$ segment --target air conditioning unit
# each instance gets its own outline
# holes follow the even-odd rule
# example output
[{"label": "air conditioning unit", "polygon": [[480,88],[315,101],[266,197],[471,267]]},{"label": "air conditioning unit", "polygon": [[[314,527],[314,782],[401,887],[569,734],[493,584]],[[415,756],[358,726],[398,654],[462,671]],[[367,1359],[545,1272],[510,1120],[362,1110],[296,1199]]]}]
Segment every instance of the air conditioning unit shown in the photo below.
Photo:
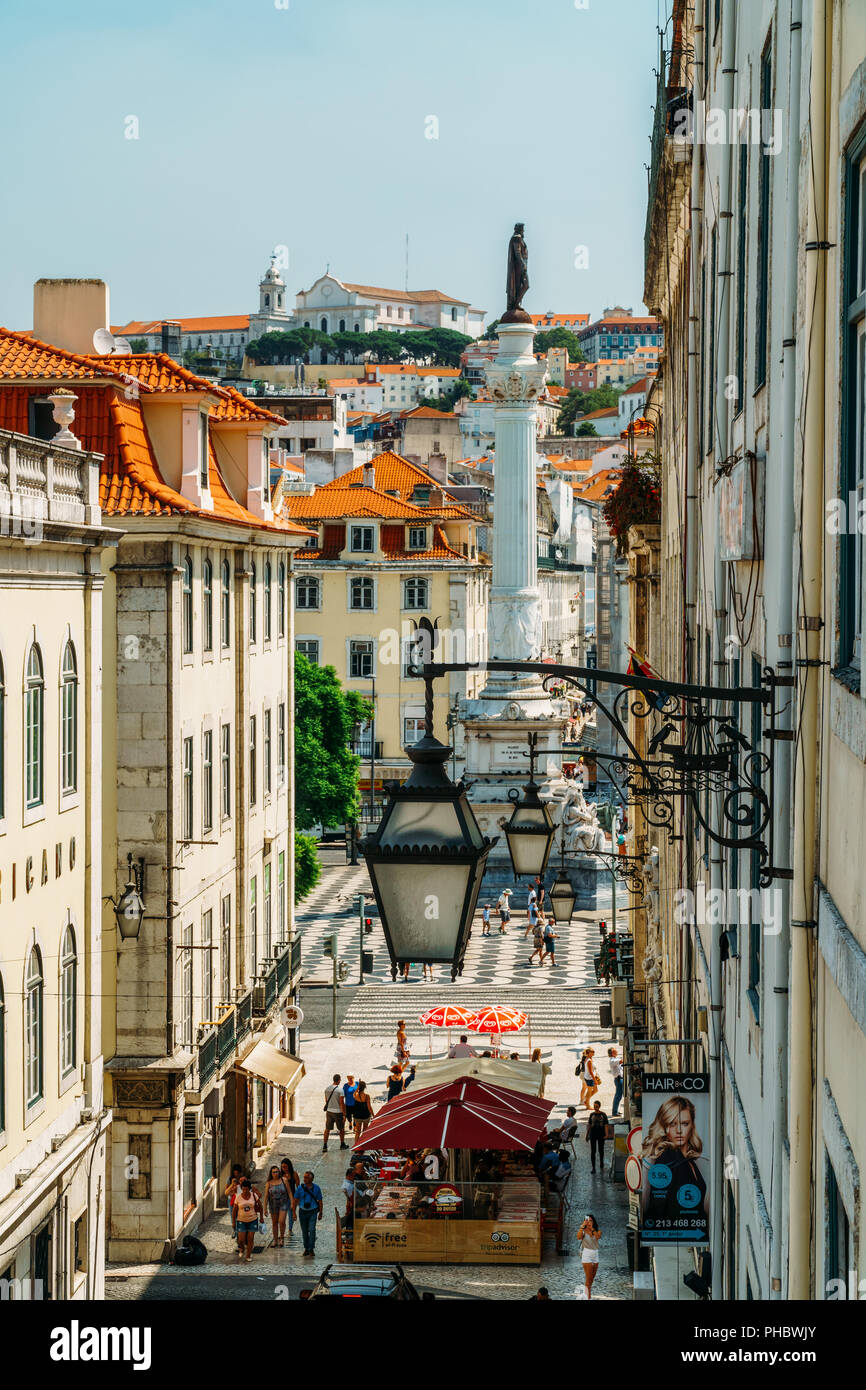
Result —
[{"label": "air conditioning unit", "polygon": [[199,1106],[185,1110],[183,1122],[183,1140],[197,1140],[201,1139],[204,1127],[203,1122],[203,1108]]},{"label": "air conditioning unit", "polygon": [[627,986],[623,984],[613,984],[611,991],[611,1008],[612,1022],[614,1026],[626,1026],[627,1020],[626,1012],[627,994]]}]

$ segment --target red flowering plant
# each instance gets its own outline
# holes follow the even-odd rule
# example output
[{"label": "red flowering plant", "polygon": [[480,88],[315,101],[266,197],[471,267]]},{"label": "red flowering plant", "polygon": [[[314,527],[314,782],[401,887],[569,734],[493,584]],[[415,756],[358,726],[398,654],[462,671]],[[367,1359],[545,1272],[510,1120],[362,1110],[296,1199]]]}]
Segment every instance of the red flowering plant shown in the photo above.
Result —
[{"label": "red flowering plant", "polygon": [[628,454],[620,469],[620,480],[616,488],[605,501],[602,509],[605,522],[616,541],[618,554],[624,555],[627,548],[627,534],[630,527],[640,523],[659,523],[661,514],[660,479],[660,464],[658,459],[651,451],[638,456]]}]

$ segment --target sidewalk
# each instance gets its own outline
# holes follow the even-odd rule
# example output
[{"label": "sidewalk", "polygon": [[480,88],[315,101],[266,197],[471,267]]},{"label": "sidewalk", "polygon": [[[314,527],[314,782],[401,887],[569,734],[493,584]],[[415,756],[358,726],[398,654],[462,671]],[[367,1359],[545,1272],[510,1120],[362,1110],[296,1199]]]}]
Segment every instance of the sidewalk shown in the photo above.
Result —
[{"label": "sidewalk", "polygon": [[[192,1271],[172,1266],[110,1266],[109,1274],[170,1274],[175,1277],[225,1275],[227,1265],[271,1283],[275,1299],[288,1296],[281,1288],[281,1277],[307,1275],[311,1284],[325,1265],[336,1260],[336,1207],[342,1212],[346,1201],[340,1187],[349,1157],[332,1133],[328,1154],[322,1154],[324,1088],[335,1072],[367,1081],[377,1112],[385,1097],[385,1078],[392,1059],[393,1043],[364,1038],[337,1037],[315,1034],[303,1039],[302,1052],[307,1072],[297,1091],[296,1119],[283,1129],[265,1163],[256,1170],[255,1179],[262,1192],[269,1165],[287,1155],[300,1173],[310,1167],[323,1192],[324,1215],[319,1227],[315,1260],[304,1259],[299,1225],[281,1250],[273,1247],[269,1220],[267,1233],[258,1237],[252,1262],[239,1265],[228,1208],[220,1209],[196,1232],[208,1248],[208,1263]],[[559,1257],[548,1244],[540,1267],[406,1265],[409,1275],[430,1288],[460,1288],[475,1296],[518,1300],[528,1298],[543,1283],[555,1298],[572,1298],[584,1277],[573,1233],[587,1212],[594,1214],[603,1233],[600,1267],[593,1290],[594,1299],[631,1299],[631,1277],[628,1270],[625,1239],[627,1196],[624,1186],[591,1171],[582,1125],[575,1143],[577,1154],[569,1190],[571,1226],[565,1244],[570,1253]],[[565,1115],[565,1105],[578,1102],[579,1084],[573,1074],[580,1050],[567,1041],[553,1046],[553,1070],[546,1086],[546,1096],[558,1102],[551,1118]],[[609,1114],[612,1101],[612,1083],[601,1064],[602,1088],[599,1097]],[[426,1033],[419,1029],[410,1039],[413,1055],[420,1058],[426,1050]],[[599,1057],[605,1055],[607,1040],[589,1040]]]}]

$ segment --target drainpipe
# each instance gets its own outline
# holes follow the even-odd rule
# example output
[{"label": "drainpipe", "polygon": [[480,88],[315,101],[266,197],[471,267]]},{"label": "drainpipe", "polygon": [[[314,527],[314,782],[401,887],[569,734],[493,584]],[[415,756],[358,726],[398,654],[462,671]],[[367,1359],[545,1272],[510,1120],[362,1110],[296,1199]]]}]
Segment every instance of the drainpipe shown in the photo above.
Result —
[{"label": "drainpipe", "polygon": [[[777,616],[774,661],[778,676],[792,675],[792,636],[794,625],[793,555],[796,418],[796,334],[799,225],[800,95],[802,34],[802,0],[791,0],[788,108],[786,259],[782,352],[782,409],[779,445],[780,467],[775,511],[780,542],[778,561]],[[771,1209],[770,1298],[776,1300],[783,1298],[783,1177],[786,1160],[788,1015],[790,885],[782,878],[775,887],[780,909],[774,916],[778,932],[772,940],[773,949],[775,1073]],[[776,868],[790,869],[791,856],[789,808],[791,804],[791,766],[790,741],[780,741],[775,749],[776,777],[774,816],[774,858]],[[793,697],[780,698],[779,729],[791,730]]]},{"label": "drainpipe", "polygon": [[799,610],[796,636],[799,728],[794,784],[794,876],[792,894],[790,977],[790,1074],[789,1299],[811,1298],[812,1228],[812,978],[811,965],[816,851],[819,691],[820,662],[822,654],[823,511],[824,477],[827,193],[826,189],[827,79],[827,0],[813,0],[809,148],[813,177],[809,180],[804,303],[811,320],[807,325],[803,443],[800,530]]},{"label": "drainpipe", "polygon": [[[698,466],[699,436],[698,418],[699,400],[698,310],[700,302],[700,276],[702,217],[701,197],[702,147],[695,142],[692,151],[689,257],[689,295],[687,403],[686,482],[684,505],[684,536],[686,553],[683,667],[682,680],[689,681],[693,678],[696,611],[696,585],[698,570],[698,534],[695,520]],[[703,96],[703,88],[706,76],[698,56],[705,16],[705,0],[695,0],[695,50],[693,107]],[[701,84],[697,79],[698,70],[702,75]]]},{"label": "drainpipe", "polygon": [[174,929],[173,870],[175,853],[174,830],[175,751],[173,740],[174,718],[174,628],[175,596],[180,584],[180,567],[174,564],[172,555],[165,586],[166,616],[166,648],[165,661],[166,683],[165,695],[166,709],[166,746],[168,761],[166,772],[165,894],[166,946],[166,1055],[170,1057],[174,1050]]},{"label": "drainpipe", "polygon": [[[730,364],[731,266],[731,194],[734,147],[729,141],[724,148],[720,172],[718,243],[718,327],[715,372],[715,395],[713,455],[716,465],[729,455],[729,402],[726,397],[726,380]],[[719,930],[712,926],[710,944],[710,1064],[712,1156],[718,1184],[711,1207],[712,1299],[722,1299],[722,1257],[723,1213],[720,1189],[724,1163],[721,1051],[722,1021],[722,972]],[[721,558],[717,534],[712,541],[714,558],[713,611],[714,684],[727,684],[726,632],[728,571]],[[720,104],[727,112],[733,107],[736,46],[736,15],[733,5],[722,5],[722,55]],[[723,849],[716,844],[711,847],[711,887],[719,892],[723,887]],[[722,795],[713,796],[712,821],[718,834],[722,827]],[[711,515],[715,516],[711,491],[708,498]],[[720,701],[717,712],[722,713],[724,703]]]}]

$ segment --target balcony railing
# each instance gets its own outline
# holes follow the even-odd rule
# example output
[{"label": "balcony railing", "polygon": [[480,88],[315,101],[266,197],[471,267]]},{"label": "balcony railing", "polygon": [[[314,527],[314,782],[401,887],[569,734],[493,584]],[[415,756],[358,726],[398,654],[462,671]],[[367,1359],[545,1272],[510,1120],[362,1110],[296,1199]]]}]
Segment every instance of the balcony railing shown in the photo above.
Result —
[{"label": "balcony railing", "polygon": [[212,1028],[198,1046],[198,1064],[199,1086],[203,1087],[217,1071],[219,1063],[218,1047],[219,1037],[218,1029]]},{"label": "balcony railing", "polygon": [[233,1006],[217,1024],[217,1045],[219,1066],[223,1066],[233,1055],[236,1045],[236,1012]]},{"label": "balcony railing", "polygon": [[301,971],[301,937],[296,937],[293,941],[278,948],[278,953],[259,981],[235,1004],[227,1009],[215,1027],[210,1027],[198,1043],[198,1084],[201,1089],[216,1072],[230,1062],[241,1041],[251,1033],[254,1013],[258,1017],[271,1015]]},{"label": "balcony railing", "polygon": [[51,442],[0,429],[0,536],[13,535],[36,540],[35,528],[43,521],[91,525],[99,525],[101,520],[99,501],[99,471],[102,455],[56,446]]},{"label": "balcony railing", "polygon": [[370,759],[372,750],[374,749],[376,759],[381,760],[383,756],[383,741],[375,741],[375,745],[370,739],[352,740],[349,745],[350,751],[363,759]]}]

